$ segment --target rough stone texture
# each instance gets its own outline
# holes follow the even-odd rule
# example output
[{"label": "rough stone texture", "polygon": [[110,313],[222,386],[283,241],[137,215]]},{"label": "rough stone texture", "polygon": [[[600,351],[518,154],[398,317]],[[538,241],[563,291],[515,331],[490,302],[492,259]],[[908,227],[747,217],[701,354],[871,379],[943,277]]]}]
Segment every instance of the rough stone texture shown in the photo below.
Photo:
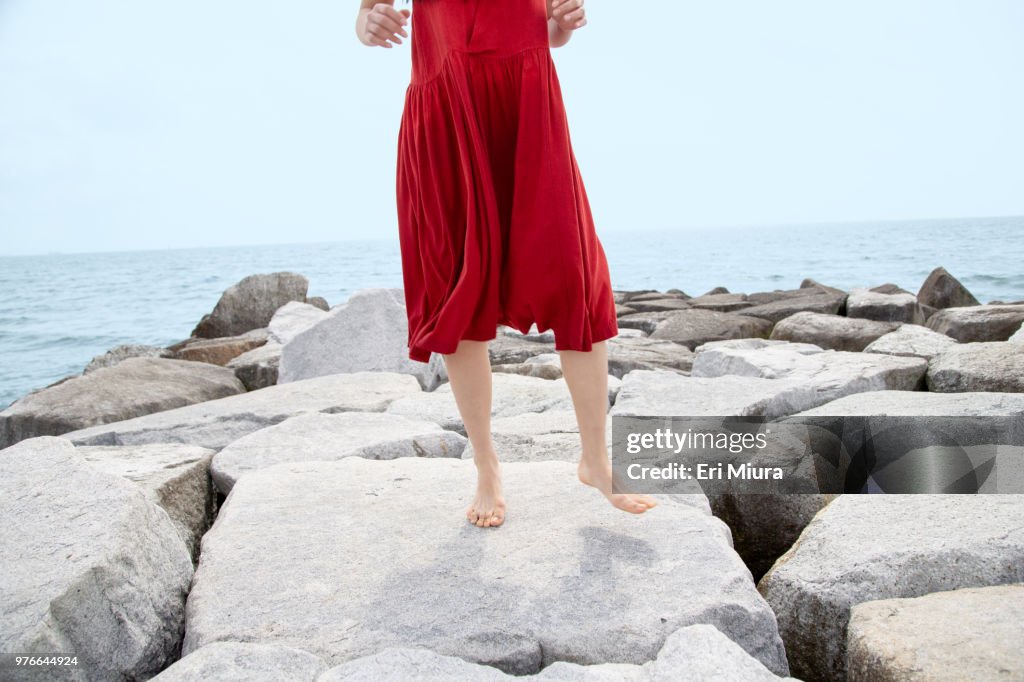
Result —
[{"label": "rough stone texture", "polygon": [[923,283],[917,295],[917,299],[923,304],[934,308],[943,309],[947,308],[979,305],[979,301],[954,277],[941,266],[934,269]]},{"label": "rough stone texture", "polygon": [[740,293],[734,293],[723,292],[719,293],[710,293],[687,300],[691,307],[722,312],[730,312],[744,308],[750,307],[755,304],[747,300],[746,294]]},{"label": "rough stone texture", "polygon": [[750,570],[755,581],[760,580],[772,566],[792,545],[818,512],[833,499],[835,495],[807,494],[723,494],[711,496],[710,501],[713,513],[729,525],[733,535],[734,547]]},{"label": "rough stone texture", "polygon": [[777,615],[794,676],[807,680],[844,680],[846,675],[846,633],[851,606],[862,602],[899,597],[914,597],[937,591],[1024,581],[1024,505],[1016,495],[842,495],[822,510],[803,532],[794,547],[781,558],[758,585]]},{"label": "rough stone texture", "polygon": [[936,355],[929,361],[926,380],[930,392],[965,392],[982,391],[1005,392],[1024,392],[1024,345],[1006,342],[978,342],[958,345]]},{"label": "rough stone texture", "polygon": [[635,416],[652,415],[677,416],[722,416],[727,415],[776,417],[790,414],[821,403],[808,400],[807,391],[802,390],[799,382],[782,379],[769,379],[741,376],[725,376],[713,378],[686,376],[664,370],[634,370],[624,377],[610,415]]},{"label": "rough stone texture", "polygon": [[289,418],[278,424],[256,431],[233,442],[215,455],[210,472],[218,488],[227,495],[242,475],[277,463],[319,460],[329,461],[349,457],[363,457],[369,459],[391,459],[399,457],[460,457],[468,442],[462,435],[443,429],[435,423],[394,414],[367,412],[348,412],[333,414],[315,412]]},{"label": "rough stone texture", "polygon": [[131,357],[170,357],[172,352],[163,347],[139,344],[123,344],[115,347],[102,354],[93,357],[82,373],[89,373],[97,369],[112,366],[125,359]]},{"label": "rough stone texture", "polygon": [[[798,296],[790,296],[739,310],[738,314],[746,316],[752,316],[776,323],[793,314],[804,311],[825,314],[841,314],[844,308],[846,293],[836,294],[815,288],[803,289],[806,295]],[[748,300],[756,302],[755,294],[748,296]]]},{"label": "rough stone texture", "polygon": [[999,305],[987,304],[967,307],[955,307],[937,311],[927,320],[927,326],[935,331],[945,334],[963,343],[974,342],[1006,341],[1024,322],[1024,304],[1003,304]]},{"label": "rough stone texture", "polygon": [[1024,323],[1022,323],[1021,327],[1009,337],[1008,341],[1018,343],[1024,343]]},{"label": "rough stone texture", "polygon": [[[137,485],[84,463],[66,439],[43,437],[23,441],[0,454],[0,651],[34,653],[73,652],[78,656],[80,679],[147,679],[173,659],[184,628],[185,602],[194,570],[188,552],[166,512],[148,500]],[[41,676],[23,668],[4,670],[5,680],[36,680]]]},{"label": "rough stone texture", "polygon": [[659,300],[669,298],[677,298],[683,300],[691,298],[684,293],[677,290],[670,290],[663,292],[652,290],[640,290],[633,292],[629,292],[630,294],[625,300],[625,302],[634,302],[654,300]]},{"label": "rough stone texture", "polygon": [[327,310],[311,304],[297,301],[290,301],[274,312],[273,316],[267,326],[270,342],[283,345],[289,342],[297,335],[327,318],[328,314]]},{"label": "rough stone texture", "polygon": [[336,665],[393,646],[423,647],[518,674],[535,672],[554,661],[643,663],[653,659],[669,635],[687,624],[711,623],[774,672],[788,673],[772,612],[754,590],[749,573],[731,547],[727,528],[701,505],[667,496],[654,513],[627,516],[578,482],[574,465],[562,462],[508,463],[502,468],[506,497],[515,501],[500,529],[481,529],[467,523],[463,511],[476,480],[472,462],[447,459],[410,458],[382,461],[348,458],[340,461],[278,464],[241,477],[203,543],[203,551],[188,602],[184,654],[216,640],[258,641],[300,647]]},{"label": "rough stone texture", "polygon": [[245,388],[231,370],[213,365],[165,358],[137,357],[125,359],[113,366],[99,369],[31,393],[13,403],[0,414],[0,447],[4,447],[26,438],[42,435],[58,435],[81,428],[123,420],[246,392]]},{"label": "rough stone texture", "polygon": [[792,291],[797,291],[809,289],[818,289],[827,292],[839,295],[844,295],[847,293],[844,290],[820,283],[812,278],[805,278],[801,283],[799,289]]},{"label": "rough stone texture", "polygon": [[900,324],[895,322],[887,322],[811,312],[797,312],[777,323],[771,332],[770,339],[812,344],[828,349],[857,352],[862,351],[872,342],[880,337],[896,330]]},{"label": "rough stone texture", "polygon": [[881,600],[862,603],[853,607],[848,628],[847,649],[848,680],[874,682],[959,682],[963,680],[1024,679],[1024,585],[1018,584],[938,592],[915,598]]},{"label": "rough stone texture", "polygon": [[696,355],[691,373],[693,377],[720,377],[726,375],[736,375],[774,379],[783,378],[797,380],[819,400],[817,404],[852,393],[887,389],[913,390],[921,386],[929,362],[921,358],[816,349],[812,344],[765,343],[759,347],[752,343],[727,341],[702,346]]},{"label": "rough stone texture", "polygon": [[683,373],[689,372],[693,361],[693,351],[686,346],[674,342],[640,336],[620,336],[608,341],[608,357],[609,373],[619,378],[635,369],[666,369]]},{"label": "rough stone texture", "polygon": [[196,337],[184,341],[169,348],[176,359],[203,362],[220,366],[225,366],[233,359],[244,353],[267,343],[268,334],[266,328],[260,328],[237,336],[207,339]]},{"label": "rough stone texture", "polygon": [[[492,417],[502,417],[533,412],[573,410],[572,399],[565,379],[551,380],[505,373],[493,373],[492,378]],[[444,383],[436,391],[420,393],[396,400],[387,408],[387,412],[434,421],[444,428],[465,434],[465,428],[449,383]],[[613,376],[608,376],[609,404],[613,402],[621,382]]]},{"label": "rough stone texture", "polygon": [[641,312],[625,314],[617,318],[617,325],[619,330],[632,330],[641,332],[644,335],[648,335],[656,329],[659,324],[680,311],[661,311],[659,312]]},{"label": "rough stone texture", "polygon": [[538,354],[516,364],[492,365],[492,372],[510,373],[552,380],[558,379],[563,376],[561,365],[561,355],[556,352]]},{"label": "rough stone texture", "polygon": [[408,356],[408,322],[402,289],[373,288],[356,291],[346,302],[331,309],[323,320],[299,333],[283,346],[279,367],[279,384],[341,372],[374,371],[398,372],[414,376],[425,390],[433,390],[442,380],[443,358],[435,352],[427,363],[411,360]]},{"label": "rough stone texture", "polygon": [[[502,462],[565,461],[578,463],[581,452],[581,444],[575,412],[567,410],[553,410],[539,413],[525,413],[491,420],[492,439]],[[467,443],[462,459],[472,459],[474,451],[471,443]],[[612,424],[609,418],[606,422],[606,439],[609,444],[612,439]]]},{"label": "rough stone texture", "polygon": [[76,451],[83,459],[106,473],[123,477],[137,484],[149,499],[166,511],[190,553],[194,564],[198,558],[201,537],[213,522],[216,512],[216,497],[209,475],[213,450],[198,447],[172,443],[134,446],[81,446]]},{"label": "rough stone texture", "polygon": [[665,297],[667,298],[649,299],[635,299],[630,301],[629,307],[639,312],[653,312],[670,311],[686,309],[690,307],[690,300],[686,300],[676,297]]},{"label": "rough stone texture", "polygon": [[323,296],[313,296],[311,297],[307,295],[305,302],[324,311],[327,311],[331,308],[328,302]]},{"label": "rough stone texture", "polygon": [[912,292],[906,290],[893,283],[886,283],[872,287],[868,290],[872,292],[887,294],[909,294],[913,295]]},{"label": "rough stone texture", "polygon": [[403,374],[378,372],[361,372],[334,375],[269,387],[239,395],[67,433],[65,437],[80,445],[126,445],[168,442],[191,444],[218,450],[235,440],[254,431],[280,422],[289,417],[310,412],[383,411],[395,399],[420,393],[421,389],[414,378]]},{"label": "rough stone texture", "polygon": [[250,330],[267,327],[276,310],[290,301],[305,301],[309,282],[304,276],[289,272],[274,273],[249,275],[230,287],[223,293],[212,312],[204,316],[190,335],[195,337],[214,338],[240,335]]},{"label": "rough stone texture", "polygon": [[632,313],[636,313],[637,310],[628,306],[621,304],[616,304],[616,316],[619,317]]},{"label": "rough stone texture", "polygon": [[710,681],[767,682],[793,678],[779,678],[712,625],[699,624],[682,627],[667,638],[656,659],[640,665],[619,663],[587,665],[558,661],[534,675],[510,676],[492,667],[469,662],[454,656],[444,656],[427,650],[404,647],[389,647],[376,654],[359,658],[328,670],[316,682],[364,681],[369,682],[406,682],[410,680],[421,680],[473,682],[706,682]]},{"label": "rough stone texture", "polygon": [[516,332],[515,334],[507,333],[498,333],[495,339],[489,342],[488,347],[490,361],[493,366],[520,364],[534,356],[555,352],[553,336],[549,341],[545,335],[533,335],[527,336]]},{"label": "rough stone texture", "polygon": [[885,390],[852,394],[799,413],[793,417],[841,415],[864,416],[1001,416],[1024,415],[1024,394],[1012,393],[978,392],[953,394],[916,391]]},{"label": "rough stone texture", "polygon": [[279,364],[282,348],[281,344],[269,342],[229,361],[226,366],[234,371],[236,375],[249,391],[265,388],[277,384]]},{"label": "rough stone texture", "polygon": [[849,292],[846,303],[846,315],[851,318],[863,318],[871,320],[923,324],[929,315],[934,309],[921,305],[913,294],[907,293],[891,293],[863,288],[853,288]]},{"label": "rough stone texture", "polygon": [[318,682],[320,674],[327,669],[326,662],[312,654],[292,647],[246,642],[221,641],[209,644],[179,660],[151,680],[155,682],[273,682]]},{"label": "rough stone texture", "polygon": [[921,357],[928,359],[956,344],[956,340],[946,335],[934,331],[924,326],[913,324],[902,324],[895,331],[882,335],[867,345],[863,350],[868,353],[878,353],[892,355]]},{"label": "rough stone texture", "polygon": [[708,341],[753,337],[766,337],[771,331],[772,324],[762,319],[708,310],[693,309],[673,313],[660,322],[650,334],[651,338],[672,341],[693,349],[697,346]]}]

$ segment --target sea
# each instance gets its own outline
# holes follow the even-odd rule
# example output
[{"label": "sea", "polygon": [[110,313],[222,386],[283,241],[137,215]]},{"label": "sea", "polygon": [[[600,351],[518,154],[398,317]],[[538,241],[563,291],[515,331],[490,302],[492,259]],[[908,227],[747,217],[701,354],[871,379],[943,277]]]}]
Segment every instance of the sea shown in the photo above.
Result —
[{"label": "sea", "polygon": [[[398,238],[390,239],[143,251],[71,253],[0,257],[0,410],[32,390],[82,371],[91,358],[119,344],[133,343],[165,346],[188,337],[202,315],[211,311],[224,290],[248,274],[293,271],[309,278],[309,296],[322,295],[333,307],[361,288],[403,286]],[[893,283],[915,293],[933,267],[944,266],[982,301],[1024,301],[1024,216],[946,219],[747,226],[661,230],[597,231],[609,262],[613,288],[626,290],[676,288],[695,296],[722,285],[734,293],[796,288],[807,277],[844,289]]]}]

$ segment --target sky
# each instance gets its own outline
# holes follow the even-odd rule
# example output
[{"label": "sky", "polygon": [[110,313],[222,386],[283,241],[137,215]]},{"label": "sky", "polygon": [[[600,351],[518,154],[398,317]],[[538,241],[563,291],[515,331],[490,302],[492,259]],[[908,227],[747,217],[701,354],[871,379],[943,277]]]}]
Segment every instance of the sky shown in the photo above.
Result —
[{"label": "sky", "polygon": [[[1024,4],[1018,0],[774,0],[651,3],[587,0],[588,22],[566,46],[552,50],[570,122],[571,137],[599,232],[649,228],[687,230],[695,227],[1024,215]],[[302,3],[176,0],[0,0],[0,255],[397,238],[394,177],[398,126],[411,68],[409,42],[390,50],[363,46],[353,34],[358,1],[306,0]]]}]

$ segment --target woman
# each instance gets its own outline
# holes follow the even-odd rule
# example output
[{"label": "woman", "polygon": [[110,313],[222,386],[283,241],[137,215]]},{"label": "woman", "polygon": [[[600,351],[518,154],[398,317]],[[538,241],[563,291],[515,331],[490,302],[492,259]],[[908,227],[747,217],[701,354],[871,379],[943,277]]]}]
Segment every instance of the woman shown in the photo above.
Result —
[{"label": "woman", "polygon": [[[508,325],[526,334],[535,323],[539,331],[552,330],[580,430],[582,453],[577,472],[581,481],[601,491],[616,508],[639,514],[656,505],[650,496],[612,493],[612,472],[606,446],[607,388],[607,340],[618,333],[608,268],[571,145],[564,106],[550,48],[566,44],[573,32],[586,24],[583,0],[416,0],[412,48],[412,71],[399,132],[396,185],[400,243],[409,329],[409,358],[426,363],[433,351],[443,356],[450,384],[472,448],[479,479],[475,498],[466,511],[468,520],[481,528],[501,525],[505,514],[498,455],[491,439],[492,378],[487,343],[496,337],[497,325]],[[356,22],[356,33],[363,44],[388,48],[402,44],[412,12],[387,2],[363,0]]]}]

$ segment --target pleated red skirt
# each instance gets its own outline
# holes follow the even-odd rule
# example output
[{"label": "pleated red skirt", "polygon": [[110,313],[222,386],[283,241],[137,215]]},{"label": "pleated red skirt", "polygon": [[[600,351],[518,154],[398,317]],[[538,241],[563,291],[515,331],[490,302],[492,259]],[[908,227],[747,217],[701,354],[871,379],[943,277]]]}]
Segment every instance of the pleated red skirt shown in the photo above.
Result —
[{"label": "pleated red skirt", "polygon": [[535,322],[539,331],[553,330],[556,350],[592,351],[592,344],[617,335],[616,312],[605,253],[596,234],[589,203],[572,146],[559,83],[549,47],[545,0],[415,0],[409,26],[412,66],[399,132],[397,162],[397,206],[405,301],[407,306],[409,359],[427,363],[431,353],[453,354],[460,339],[494,340],[499,323],[526,333]]}]

